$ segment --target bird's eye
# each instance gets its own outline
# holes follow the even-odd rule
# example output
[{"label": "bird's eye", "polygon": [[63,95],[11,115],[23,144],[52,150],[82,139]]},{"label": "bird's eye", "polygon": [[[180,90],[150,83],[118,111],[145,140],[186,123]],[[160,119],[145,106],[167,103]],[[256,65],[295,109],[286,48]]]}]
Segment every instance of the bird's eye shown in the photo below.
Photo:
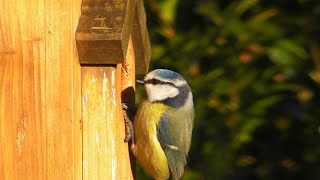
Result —
[{"label": "bird's eye", "polygon": [[153,79],[151,80],[151,84],[157,85],[155,84],[161,84],[161,81],[157,79]]}]

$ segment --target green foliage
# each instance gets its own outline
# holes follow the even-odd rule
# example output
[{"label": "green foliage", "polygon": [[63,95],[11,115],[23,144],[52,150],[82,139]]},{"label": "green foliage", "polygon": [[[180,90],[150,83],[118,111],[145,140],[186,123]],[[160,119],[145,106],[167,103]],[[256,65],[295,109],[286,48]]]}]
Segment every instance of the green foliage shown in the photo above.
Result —
[{"label": "green foliage", "polygon": [[320,179],[320,146],[319,139],[320,113],[317,109],[320,104],[320,44],[318,40],[320,31],[320,2],[308,0],[291,1],[241,0],[236,1],[184,0],[150,0],[146,1],[148,24],[152,45],[152,59],[150,69],[159,68],[165,68],[177,71],[186,77],[192,88],[194,95],[196,118],[192,146],[184,179],[291,179]]}]

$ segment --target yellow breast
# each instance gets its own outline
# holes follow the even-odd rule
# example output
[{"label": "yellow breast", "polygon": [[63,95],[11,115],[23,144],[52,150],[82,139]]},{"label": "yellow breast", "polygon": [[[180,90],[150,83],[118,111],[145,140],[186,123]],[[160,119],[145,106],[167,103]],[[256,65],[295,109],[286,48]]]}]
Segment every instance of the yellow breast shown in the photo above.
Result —
[{"label": "yellow breast", "polygon": [[170,175],[169,169],[166,157],[157,138],[157,131],[156,126],[163,112],[165,112],[167,108],[164,104],[156,103],[143,102],[140,106],[134,120],[134,125],[136,145],[136,156],[139,162],[146,172],[150,174],[153,178],[158,179],[168,179]]}]

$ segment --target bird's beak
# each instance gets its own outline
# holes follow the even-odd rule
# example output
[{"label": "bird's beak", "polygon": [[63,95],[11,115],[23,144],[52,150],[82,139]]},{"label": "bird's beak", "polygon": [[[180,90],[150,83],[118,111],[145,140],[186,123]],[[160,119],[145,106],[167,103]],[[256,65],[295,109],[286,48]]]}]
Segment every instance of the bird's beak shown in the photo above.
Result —
[{"label": "bird's beak", "polygon": [[144,84],[144,80],[136,80],[136,82],[140,84]]}]

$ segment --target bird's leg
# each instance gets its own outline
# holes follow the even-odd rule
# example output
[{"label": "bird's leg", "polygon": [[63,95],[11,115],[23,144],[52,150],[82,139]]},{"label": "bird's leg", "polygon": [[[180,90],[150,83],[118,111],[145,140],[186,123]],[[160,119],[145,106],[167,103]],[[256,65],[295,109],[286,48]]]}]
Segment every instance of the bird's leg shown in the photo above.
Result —
[{"label": "bird's leg", "polygon": [[[129,117],[131,114],[133,118],[136,112],[136,107],[134,105],[125,103],[122,103],[122,108],[124,111],[124,117],[125,127],[126,135],[124,141],[125,142],[129,142],[131,138],[132,145],[131,143],[131,148],[133,152],[135,149],[135,144],[134,129],[132,121]],[[128,114],[129,111],[129,116]]]},{"label": "bird's leg", "polygon": [[[126,103],[122,103],[122,108],[124,111],[124,115],[125,127],[126,135],[124,141],[125,142],[129,142],[131,138],[131,151],[132,151],[135,156],[136,154],[136,148],[135,143],[134,130],[133,121],[132,123],[133,118],[130,119],[130,117],[134,117],[136,113],[136,109],[135,105],[130,104]],[[129,111],[129,115],[128,113]]]}]

